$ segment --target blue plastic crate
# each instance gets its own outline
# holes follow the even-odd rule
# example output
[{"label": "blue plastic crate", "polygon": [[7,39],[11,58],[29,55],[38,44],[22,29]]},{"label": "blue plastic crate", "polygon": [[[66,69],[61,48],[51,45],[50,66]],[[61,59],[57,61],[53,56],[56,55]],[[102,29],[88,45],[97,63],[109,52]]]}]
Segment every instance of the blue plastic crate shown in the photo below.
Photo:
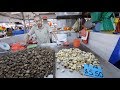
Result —
[{"label": "blue plastic crate", "polygon": [[26,33],[23,31],[25,30],[15,30],[11,33],[13,33],[13,35],[18,35]]}]

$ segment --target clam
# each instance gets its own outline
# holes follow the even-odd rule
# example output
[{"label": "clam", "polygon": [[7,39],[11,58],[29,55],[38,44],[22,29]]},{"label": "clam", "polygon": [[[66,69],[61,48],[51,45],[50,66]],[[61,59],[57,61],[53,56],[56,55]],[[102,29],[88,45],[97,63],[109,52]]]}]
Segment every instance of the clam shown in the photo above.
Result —
[{"label": "clam", "polygon": [[56,52],[56,57],[61,60],[59,61],[64,63],[62,63],[65,68],[69,68],[69,69],[78,71],[79,70],[83,68],[84,66],[84,64],[88,64],[99,65],[99,62],[97,58],[90,52],[81,51],[80,49],[76,48],[72,48],[68,49],[64,49],[60,50],[57,54]]}]

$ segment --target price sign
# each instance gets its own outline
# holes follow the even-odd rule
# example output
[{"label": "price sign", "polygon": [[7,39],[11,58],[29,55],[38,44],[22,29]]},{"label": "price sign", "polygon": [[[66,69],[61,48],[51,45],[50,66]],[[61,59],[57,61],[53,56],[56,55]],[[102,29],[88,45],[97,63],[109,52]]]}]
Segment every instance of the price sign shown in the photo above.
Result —
[{"label": "price sign", "polygon": [[97,66],[93,66],[94,76],[94,77],[99,78],[103,78],[102,68],[99,66],[95,67]]},{"label": "price sign", "polygon": [[102,68],[99,66],[95,66],[88,64],[84,64],[84,75],[97,78],[103,78]]}]

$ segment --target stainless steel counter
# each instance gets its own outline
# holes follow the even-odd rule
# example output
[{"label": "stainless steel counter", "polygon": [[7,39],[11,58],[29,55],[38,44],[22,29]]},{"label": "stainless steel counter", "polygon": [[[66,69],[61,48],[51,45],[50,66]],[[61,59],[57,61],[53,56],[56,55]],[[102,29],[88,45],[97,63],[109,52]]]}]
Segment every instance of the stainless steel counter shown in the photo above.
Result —
[{"label": "stainless steel counter", "polygon": [[[80,49],[87,52],[91,52],[98,58],[100,62],[100,66],[103,68],[103,72],[104,78],[120,78],[120,69],[119,69],[110,63],[106,61],[99,56],[97,55],[92,51],[86,47],[82,45],[81,44]],[[57,71],[57,68],[58,64],[56,62],[55,69],[55,77],[58,78],[91,78],[93,77],[89,77],[82,75],[78,72],[70,72],[69,70],[62,67],[62,69],[58,69]],[[69,48],[74,47],[72,45],[67,47],[61,46],[54,48],[56,52],[57,52],[62,49],[65,48]],[[63,68],[65,70],[63,73]],[[60,66],[61,68],[61,65]]]},{"label": "stainless steel counter", "polygon": [[[87,52],[91,52],[98,58],[100,62],[100,66],[103,68],[103,72],[104,78],[120,78],[120,69],[119,69],[110,63],[103,59],[101,59],[103,58],[99,56],[85,46],[83,45],[81,45],[79,49],[80,49]],[[61,70],[57,70],[57,68],[55,68],[59,65],[55,62],[54,71],[55,72],[54,75],[55,78],[92,78],[90,77],[84,76],[79,73],[80,72],[71,72],[73,73],[69,72],[69,70],[62,67],[63,68]],[[74,47],[71,45],[69,46],[57,46],[51,47],[54,49],[56,53],[60,50],[64,48],[70,48]],[[66,71],[62,72],[61,73],[62,70],[63,69]]]}]

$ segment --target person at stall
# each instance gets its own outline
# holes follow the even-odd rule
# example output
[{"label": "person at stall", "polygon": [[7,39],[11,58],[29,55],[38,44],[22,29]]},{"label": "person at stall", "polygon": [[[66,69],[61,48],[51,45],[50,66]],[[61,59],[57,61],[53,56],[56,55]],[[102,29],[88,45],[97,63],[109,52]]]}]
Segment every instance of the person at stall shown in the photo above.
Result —
[{"label": "person at stall", "polygon": [[58,39],[55,33],[52,32],[52,28],[48,27],[50,26],[46,24],[48,23],[44,23],[46,22],[45,20],[43,24],[43,19],[38,15],[37,14],[34,18],[34,21],[35,23],[31,29],[28,33],[26,39],[26,44],[30,43],[29,42],[30,36],[34,34],[36,35],[37,40],[38,44],[46,43],[50,43],[50,34],[53,34],[54,38],[55,37],[58,43]]},{"label": "person at stall", "polygon": [[49,34],[50,39],[50,43],[52,43],[52,34],[53,34],[55,38],[56,36],[57,35],[53,33],[51,27],[50,25],[49,27],[49,24],[47,20],[47,18],[43,18],[43,24],[48,28],[50,33]]},{"label": "person at stall", "polygon": [[22,30],[21,26],[20,28],[19,26],[19,30]]},{"label": "person at stall", "polygon": [[18,27],[16,25],[15,30],[18,30]]},{"label": "person at stall", "polygon": [[7,31],[6,34],[8,36],[12,36],[13,35],[12,30],[11,28],[7,28],[6,31]]},{"label": "person at stall", "polygon": [[14,31],[13,27],[11,27],[12,31]]}]

